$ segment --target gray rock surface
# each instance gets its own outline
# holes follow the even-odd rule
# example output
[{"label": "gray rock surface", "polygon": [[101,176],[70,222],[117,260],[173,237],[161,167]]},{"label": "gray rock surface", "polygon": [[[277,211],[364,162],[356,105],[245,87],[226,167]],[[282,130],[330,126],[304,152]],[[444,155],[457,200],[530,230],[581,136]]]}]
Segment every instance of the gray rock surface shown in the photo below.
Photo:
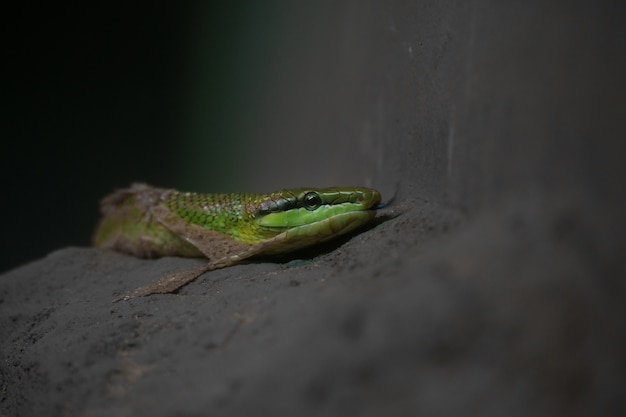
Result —
[{"label": "gray rock surface", "polygon": [[6,415],[419,415],[619,415],[624,406],[623,388],[626,350],[623,265],[606,240],[606,220],[591,221],[585,206],[558,208],[543,202],[510,205],[476,218],[442,237],[446,210],[423,203],[407,204],[413,208],[356,236],[335,249],[301,261],[252,263],[210,272],[174,295],[158,295],[112,304],[113,296],[168,272],[188,267],[201,261],[171,258],[149,261],[96,249],[68,248],[2,276],[1,333],[3,344],[3,380],[2,405]]}]

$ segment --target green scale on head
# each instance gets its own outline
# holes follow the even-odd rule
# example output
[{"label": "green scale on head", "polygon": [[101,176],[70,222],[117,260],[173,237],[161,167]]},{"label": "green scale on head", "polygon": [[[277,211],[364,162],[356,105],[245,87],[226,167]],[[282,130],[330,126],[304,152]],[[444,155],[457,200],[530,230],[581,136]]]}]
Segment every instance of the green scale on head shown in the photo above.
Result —
[{"label": "green scale on head", "polygon": [[247,243],[256,243],[267,238],[267,234],[262,232],[253,221],[256,211],[257,204],[262,195],[242,193],[222,194],[206,194],[183,192],[171,192],[164,197],[162,204],[190,224],[194,224],[213,231],[225,234],[240,242]]}]

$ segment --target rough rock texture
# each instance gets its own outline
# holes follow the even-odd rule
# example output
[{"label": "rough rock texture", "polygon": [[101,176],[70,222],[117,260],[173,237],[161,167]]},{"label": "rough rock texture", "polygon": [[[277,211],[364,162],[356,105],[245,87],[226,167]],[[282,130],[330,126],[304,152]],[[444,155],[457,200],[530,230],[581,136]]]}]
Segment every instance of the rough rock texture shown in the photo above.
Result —
[{"label": "rough rock texture", "polygon": [[[345,127],[374,111],[372,136],[360,137],[365,157],[380,154],[372,183],[391,190],[398,184],[396,200],[381,221],[360,233],[286,260],[264,260],[210,272],[173,295],[158,295],[111,304],[113,297],[172,271],[187,268],[203,261],[168,258],[147,261],[93,248],[67,248],[0,276],[0,416],[251,416],[404,416],[408,415],[551,416],[617,416],[626,414],[626,269],[623,116],[624,59],[619,50],[622,6],[569,4],[559,8],[536,2],[441,2],[441,4],[365,2],[344,6],[325,29],[350,28],[338,49],[346,48],[345,72],[382,94],[355,98],[364,105],[341,121],[323,120],[332,127]],[[324,101],[312,105],[314,114],[323,114]],[[320,62],[326,48],[320,47],[311,61]],[[349,161],[358,171],[360,159]]]}]

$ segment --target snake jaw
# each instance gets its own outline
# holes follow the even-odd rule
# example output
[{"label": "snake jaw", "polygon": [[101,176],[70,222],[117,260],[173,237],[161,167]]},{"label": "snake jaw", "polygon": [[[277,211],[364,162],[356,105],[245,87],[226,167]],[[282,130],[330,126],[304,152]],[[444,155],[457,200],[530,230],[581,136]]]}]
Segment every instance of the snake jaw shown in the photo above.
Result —
[{"label": "snake jaw", "polygon": [[257,253],[268,255],[273,255],[287,253],[333,239],[336,237],[346,234],[371,221],[376,214],[375,210],[368,209],[357,211],[340,213],[315,222],[289,228],[284,230],[274,237],[262,243],[262,249]]}]

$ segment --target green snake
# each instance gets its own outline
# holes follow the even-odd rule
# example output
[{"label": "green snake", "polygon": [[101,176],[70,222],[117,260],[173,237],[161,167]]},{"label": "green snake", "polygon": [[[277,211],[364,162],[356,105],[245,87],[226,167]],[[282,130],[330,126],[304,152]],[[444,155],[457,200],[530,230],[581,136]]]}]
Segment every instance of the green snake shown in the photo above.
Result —
[{"label": "green snake", "polygon": [[94,246],[110,249],[145,258],[162,256],[205,257],[209,262],[196,268],[167,276],[154,283],[127,293],[117,300],[158,293],[171,293],[207,271],[232,265],[252,256],[284,254],[331,239],[349,232],[367,223],[375,217],[377,209],[382,207],[380,193],[372,189],[360,187],[304,188],[286,189],[267,194],[232,193],[228,194],[211,194],[193,193],[155,187],[141,183],[135,183],[104,198],[101,203],[102,216],[93,238]]}]

